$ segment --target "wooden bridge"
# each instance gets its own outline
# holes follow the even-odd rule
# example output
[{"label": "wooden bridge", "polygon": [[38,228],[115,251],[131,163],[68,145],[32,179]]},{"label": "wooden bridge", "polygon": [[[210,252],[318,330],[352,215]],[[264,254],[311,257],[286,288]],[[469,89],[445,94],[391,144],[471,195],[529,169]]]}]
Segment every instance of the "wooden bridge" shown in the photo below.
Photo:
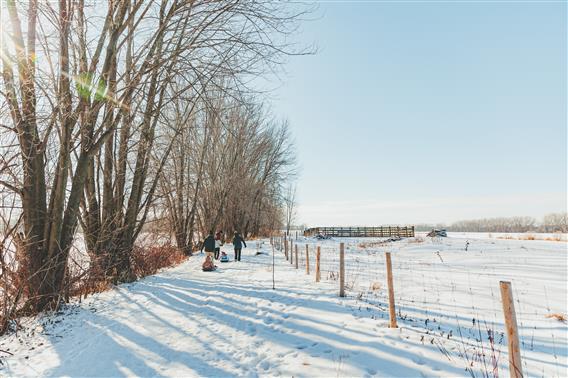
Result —
[{"label": "wooden bridge", "polygon": [[321,235],[333,237],[414,237],[414,226],[380,226],[378,227],[318,227],[306,229],[304,232],[304,236],[314,236],[319,234]]}]

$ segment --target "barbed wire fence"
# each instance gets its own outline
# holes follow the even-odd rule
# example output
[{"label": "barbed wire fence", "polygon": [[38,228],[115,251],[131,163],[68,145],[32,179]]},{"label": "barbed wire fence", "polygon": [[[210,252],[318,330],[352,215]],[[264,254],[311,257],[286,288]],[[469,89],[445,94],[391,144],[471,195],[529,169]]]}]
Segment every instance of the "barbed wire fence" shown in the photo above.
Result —
[{"label": "barbed wire fence", "polygon": [[[482,272],[470,273],[470,262],[466,259],[461,261],[453,256],[442,238],[410,238],[401,242],[390,239],[380,240],[368,240],[356,238],[342,238],[340,243],[334,240],[321,240],[300,237],[293,240],[278,236],[273,242],[277,250],[285,255],[287,264],[312,276],[316,285],[317,257],[318,247],[320,252],[319,269],[322,282],[337,284],[338,296],[341,291],[340,282],[343,275],[345,295],[356,299],[359,307],[365,307],[374,319],[389,320],[389,304],[387,279],[386,253],[392,254],[392,270],[394,277],[394,300],[396,308],[396,322],[412,332],[419,343],[435,345],[448,360],[461,359],[468,374],[472,376],[498,377],[508,364],[511,377],[523,377],[523,371],[529,371],[526,358],[520,358],[523,350],[535,350],[537,342],[541,348],[548,348],[544,340],[536,340],[534,335],[536,327],[533,323],[543,317],[523,305],[516,287],[513,291],[509,282],[499,282],[499,273],[495,266],[489,266]],[[436,252],[427,255],[419,254],[410,256],[402,253],[420,243],[431,243]],[[558,361],[559,349],[554,343],[554,331],[551,330],[553,344],[551,348],[555,358],[557,375],[562,376],[562,362]],[[488,280],[495,281],[495,289],[483,286],[479,282]],[[342,273],[340,251],[342,243],[344,248],[344,268]],[[447,255],[453,258],[451,262],[446,262]],[[518,333],[517,318],[522,332]]]}]

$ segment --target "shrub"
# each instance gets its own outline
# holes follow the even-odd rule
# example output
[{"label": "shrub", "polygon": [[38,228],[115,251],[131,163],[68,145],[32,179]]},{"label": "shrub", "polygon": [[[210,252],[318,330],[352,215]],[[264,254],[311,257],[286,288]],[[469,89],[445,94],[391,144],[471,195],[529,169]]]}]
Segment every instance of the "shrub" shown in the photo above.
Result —
[{"label": "shrub", "polygon": [[545,316],[546,318],[550,318],[566,323],[567,321],[567,316],[561,313],[552,313]]},{"label": "shrub", "polygon": [[186,256],[177,248],[171,245],[162,245],[164,246],[141,247],[135,247],[132,252],[132,269],[136,277],[139,278],[157,273],[159,269],[179,264],[185,260]]}]

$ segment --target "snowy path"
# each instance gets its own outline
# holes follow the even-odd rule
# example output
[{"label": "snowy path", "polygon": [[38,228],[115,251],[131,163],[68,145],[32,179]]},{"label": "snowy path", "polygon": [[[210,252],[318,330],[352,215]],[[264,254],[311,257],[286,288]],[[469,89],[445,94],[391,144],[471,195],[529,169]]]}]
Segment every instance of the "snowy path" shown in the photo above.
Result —
[{"label": "snowy path", "polygon": [[276,252],[276,290],[272,290],[272,259],[267,242],[260,249],[266,253],[255,256],[256,246],[251,242],[240,263],[218,264],[220,268],[217,272],[201,272],[200,267],[202,256],[193,257],[181,265],[140,281],[91,297],[80,305],[72,306],[64,314],[42,318],[26,328],[25,333],[0,338],[0,348],[14,354],[3,359],[0,375],[21,376],[290,376],[334,377],[339,376],[466,376],[464,361],[445,357],[438,342],[419,342],[420,335],[415,328],[404,326],[398,329],[389,329],[383,314],[352,297],[344,299],[337,298],[336,282],[324,281],[316,285],[312,275],[306,276],[302,269],[296,270]]},{"label": "snowy path", "polygon": [[267,255],[252,256],[255,248],[248,248],[241,263],[220,264],[220,270],[212,273],[201,272],[199,268],[201,257],[193,258],[181,265],[157,275],[94,297],[65,315],[51,320],[56,325],[36,326],[42,331],[40,336],[19,336],[25,342],[18,347],[14,336],[2,342],[1,350],[11,345],[14,356],[6,360],[3,373],[10,375],[47,376],[275,376],[399,375],[404,376],[439,375],[445,372],[450,375],[463,374],[463,370],[444,363],[436,349],[409,345],[399,331],[385,328],[387,322],[358,317],[357,310],[346,305],[354,300],[340,300],[336,295],[334,286],[322,282],[316,289],[311,278],[302,275],[281,261],[282,257],[277,255],[277,269],[289,273],[284,275],[288,280],[277,282],[277,290],[272,290],[271,256]]}]

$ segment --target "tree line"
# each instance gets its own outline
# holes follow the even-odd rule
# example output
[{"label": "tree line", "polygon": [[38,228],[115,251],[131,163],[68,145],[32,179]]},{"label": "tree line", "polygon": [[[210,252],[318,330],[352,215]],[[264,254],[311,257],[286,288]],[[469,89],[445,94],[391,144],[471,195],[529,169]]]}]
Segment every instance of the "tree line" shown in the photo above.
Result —
[{"label": "tree line", "polygon": [[8,0],[2,13],[3,36],[1,45],[0,116],[0,253],[4,323],[16,313],[28,313],[57,308],[70,284],[69,254],[79,235],[89,255],[91,270],[97,269],[103,279],[115,283],[133,280],[132,254],[142,233],[156,225],[174,235],[175,245],[189,255],[202,234],[211,229],[236,230],[256,236],[281,226],[283,195],[288,182],[293,179],[295,164],[293,144],[286,122],[275,118],[261,96],[249,85],[257,77],[277,70],[288,55],[309,53],[291,44],[290,39],[305,14],[311,11],[306,6],[268,0],[115,0],[106,2],[82,0],[37,1],[16,2]]},{"label": "tree line", "polygon": [[420,224],[416,226],[416,231],[429,231],[433,229],[444,229],[455,232],[511,232],[516,233],[533,232],[556,233],[554,232],[568,233],[568,219],[566,211],[560,213],[552,213],[545,215],[539,222],[536,218],[527,216],[486,218],[480,219],[458,221],[449,225],[441,224]]}]

